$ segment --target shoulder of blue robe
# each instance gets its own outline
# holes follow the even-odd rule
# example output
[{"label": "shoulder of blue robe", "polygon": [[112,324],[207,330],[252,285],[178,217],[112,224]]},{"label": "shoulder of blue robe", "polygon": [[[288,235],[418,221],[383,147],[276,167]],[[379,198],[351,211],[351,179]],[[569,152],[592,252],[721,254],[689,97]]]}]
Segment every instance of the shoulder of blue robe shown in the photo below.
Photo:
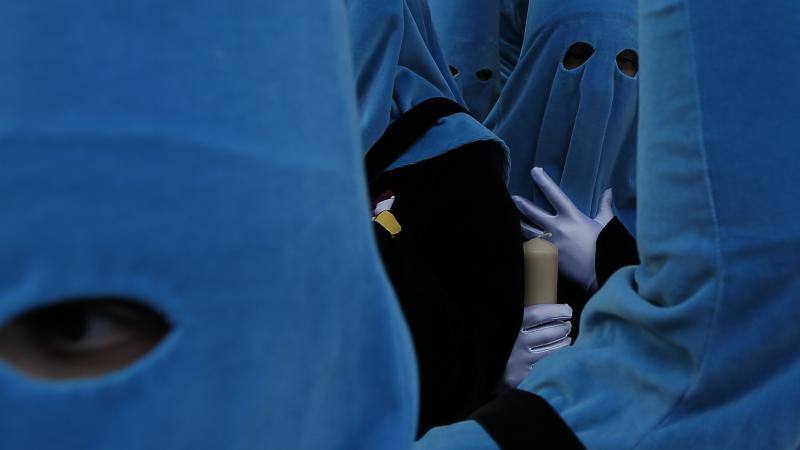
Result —
[{"label": "shoulder of blue robe", "polygon": [[109,375],[75,381],[45,382],[34,380],[0,363],[0,446],[4,449],[230,449],[409,449],[414,436],[417,388],[413,354],[408,333],[377,256],[369,223],[344,12],[338,2],[195,1],[189,6],[156,2],[55,1],[49,2],[5,1],[0,9],[0,125],[0,195],[4,207],[0,216],[0,323],[47,302],[109,293],[142,299],[167,317],[174,329],[154,351],[132,365]]}]

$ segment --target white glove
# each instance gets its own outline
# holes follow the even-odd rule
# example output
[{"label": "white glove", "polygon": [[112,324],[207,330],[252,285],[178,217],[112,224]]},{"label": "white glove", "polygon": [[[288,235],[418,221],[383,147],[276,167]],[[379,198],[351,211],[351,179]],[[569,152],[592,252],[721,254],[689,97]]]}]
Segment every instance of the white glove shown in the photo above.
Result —
[{"label": "white glove", "polygon": [[525,307],[522,326],[507,364],[503,379],[508,386],[515,387],[525,378],[539,360],[563,347],[570,345],[571,341],[569,335],[571,328],[572,308],[567,304],[543,304]]},{"label": "white glove", "polygon": [[596,241],[599,234],[613,216],[611,189],[605,190],[597,216],[592,219],[583,214],[552,179],[538,166],[531,171],[532,178],[556,211],[556,215],[552,215],[523,197],[513,196],[514,201],[525,220],[521,223],[523,235],[526,240],[534,238],[547,231],[552,235],[549,239],[559,249],[559,271],[569,279],[583,287],[587,293],[597,289],[595,262]]}]

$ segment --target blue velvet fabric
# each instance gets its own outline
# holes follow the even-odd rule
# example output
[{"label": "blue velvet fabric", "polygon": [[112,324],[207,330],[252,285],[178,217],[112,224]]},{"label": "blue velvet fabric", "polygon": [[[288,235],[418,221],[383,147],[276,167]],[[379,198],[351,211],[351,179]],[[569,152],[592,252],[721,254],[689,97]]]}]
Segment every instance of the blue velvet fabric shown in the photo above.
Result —
[{"label": "blue velvet fabric", "polygon": [[800,282],[800,216],[797,181],[800,153],[796,151],[800,106],[800,91],[795,87],[800,58],[795,46],[800,36],[800,4],[792,0],[768,0],[756,3],[743,0],[641,0],[641,113],[639,146],[638,217],[641,266],[619,270],[587,305],[576,345],[542,360],[521,387],[542,395],[559,413],[589,449],[795,449],[800,447],[800,358],[797,353]]},{"label": "blue velvet fabric", "polygon": [[166,315],[174,329],[155,350],[132,365],[108,375],[72,381],[38,381],[0,363],[0,448],[5,450],[248,449],[406,449],[412,444],[416,419],[416,376],[410,339],[374,248],[367,210],[344,8],[337,2],[194,1],[190,5],[148,0],[122,2],[53,0],[48,2],[6,1],[0,7],[0,189],[3,207],[0,217],[0,323],[27,310],[62,299],[98,295],[136,297]]},{"label": "blue velvet fabric", "polygon": [[[348,12],[357,86],[358,101],[365,152],[379,139],[389,125],[406,112],[426,100],[437,97],[447,98],[465,105],[447,66],[432,23],[428,6],[425,0],[346,0]],[[410,165],[440,155],[467,144],[479,141],[495,141],[505,148],[496,136],[468,114],[460,113],[442,119],[397,160],[389,169]],[[507,154],[498,151],[498,165],[507,165]]]},{"label": "blue velvet fabric", "polygon": [[796,152],[800,107],[800,92],[795,87],[800,58],[795,46],[800,36],[800,4],[792,0],[745,1],[671,0],[641,0],[642,85],[639,153],[638,216],[641,266],[619,271],[586,307],[581,327],[582,333],[575,347],[542,362],[523,386],[547,398],[589,448],[607,449],[744,448],[794,449],[800,447],[800,359],[797,352],[800,285],[800,216],[796,170],[800,165],[800,153]]},{"label": "blue velvet fabric", "polygon": [[472,0],[430,0],[430,6],[432,18],[448,63],[458,70],[455,80],[471,113],[479,120],[483,120],[489,112],[499,96],[501,88],[499,39],[500,35],[499,18],[500,1]]},{"label": "blue velvet fabric", "polygon": [[[610,187],[614,189],[616,212],[629,231],[635,232],[635,162],[638,78],[623,74],[617,66],[616,57],[623,49],[637,50],[636,0],[543,0],[532,3],[528,10],[520,58],[485,124],[509,145],[511,154],[510,189],[512,193],[528,198],[545,209],[553,210],[542,194],[534,185],[529,174],[532,167],[540,166],[555,180],[582,212],[593,217],[598,211],[603,192]],[[588,42],[596,51],[581,67],[568,70],[561,64],[567,49],[576,42]]]}]

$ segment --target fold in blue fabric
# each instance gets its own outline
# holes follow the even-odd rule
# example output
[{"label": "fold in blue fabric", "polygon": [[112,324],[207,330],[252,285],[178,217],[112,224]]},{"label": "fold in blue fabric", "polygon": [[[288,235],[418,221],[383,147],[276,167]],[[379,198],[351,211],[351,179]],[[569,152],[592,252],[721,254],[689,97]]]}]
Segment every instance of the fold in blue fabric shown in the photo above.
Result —
[{"label": "fold in blue fabric", "polygon": [[103,376],[71,381],[36,381],[4,364],[0,365],[0,447],[5,450],[178,449],[405,449],[412,443],[416,421],[416,375],[409,335],[374,248],[369,221],[354,218],[368,216],[344,8],[335,2],[194,1],[189,5],[154,1],[120,2],[55,0],[47,2],[5,1],[0,8],[0,186],[3,208],[0,218],[0,324],[31,309],[62,299],[114,294],[139,299],[167,316],[174,329],[154,351],[127,368]]},{"label": "fold in blue fabric", "polygon": [[[528,10],[520,56],[497,102],[485,122],[510,148],[510,190],[514,194],[526,197],[547,210],[553,210],[544,196],[531,180],[530,171],[534,166],[543,167],[583,213],[592,217],[597,214],[604,190],[613,187],[616,212],[629,231],[635,234],[635,165],[638,77],[625,75],[616,64],[617,55],[624,50],[637,50],[636,0],[614,0],[599,2],[592,0],[540,0],[532,3]],[[582,42],[594,47],[594,53],[585,63],[574,69],[566,69],[562,62],[569,47]],[[518,4],[507,4],[507,16],[520,9]]]},{"label": "fold in blue fabric", "polygon": [[529,0],[499,0],[499,43],[501,84],[504,86],[516,66],[519,59],[524,36]]},{"label": "fold in blue fabric", "polygon": [[[365,153],[375,144],[390,124],[402,115],[426,100],[439,97],[446,98],[466,106],[444,58],[431,18],[427,2],[423,0],[345,0],[348,12],[356,80],[358,105]],[[495,141],[503,151],[498,152],[498,166],[507,167],[507,156],[504,145],[495,135],[469,114],[459,113],[442,119],[403,154],[388,170],[411,165],[478,141]]]},{"label": "fold in blue fabric", "polygon": [[500,38],[499,15],[500,2],[480,0],[430,0],[430,6],[432,19],[437,31],[444,54],[453,75],[466,104],[472,114],[479,120],[483,120],[491,109],[499,96],[501,87],[499,38]]}]

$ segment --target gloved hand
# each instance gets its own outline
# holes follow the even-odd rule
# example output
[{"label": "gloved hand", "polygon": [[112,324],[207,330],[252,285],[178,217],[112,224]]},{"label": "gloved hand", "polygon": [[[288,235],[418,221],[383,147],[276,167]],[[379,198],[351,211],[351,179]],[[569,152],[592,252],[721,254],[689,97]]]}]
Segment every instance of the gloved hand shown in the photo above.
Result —
[{"label": "gloved hand", "polygon": [[525,307],[522,326],[509,359],[507,363],[503,379],[508,386],[515,387],[525,378],[539,360],[563,347],[570,345],[571,341],[569,335],[571,328],[572,309],[568,304],[544,304]]},{"label": "gloved hand", "polygon": [[552,236],[548,239],[559,249],[559,271],[569,279],[583,287],[586,292],[597,290],[597,283],[595,265],[595,254],[597,237],[604,227],[613,217],[611,189],[605,190],[597,216],[592,219],[583,214],[552,179],[540,167],[534,167],[531,173],[532,178],[556,211],[556,215],[552,215],[523,197],[513,196],[513,200],[525,219],[521,225],[524,239],[532,239],[548,231]]}]

